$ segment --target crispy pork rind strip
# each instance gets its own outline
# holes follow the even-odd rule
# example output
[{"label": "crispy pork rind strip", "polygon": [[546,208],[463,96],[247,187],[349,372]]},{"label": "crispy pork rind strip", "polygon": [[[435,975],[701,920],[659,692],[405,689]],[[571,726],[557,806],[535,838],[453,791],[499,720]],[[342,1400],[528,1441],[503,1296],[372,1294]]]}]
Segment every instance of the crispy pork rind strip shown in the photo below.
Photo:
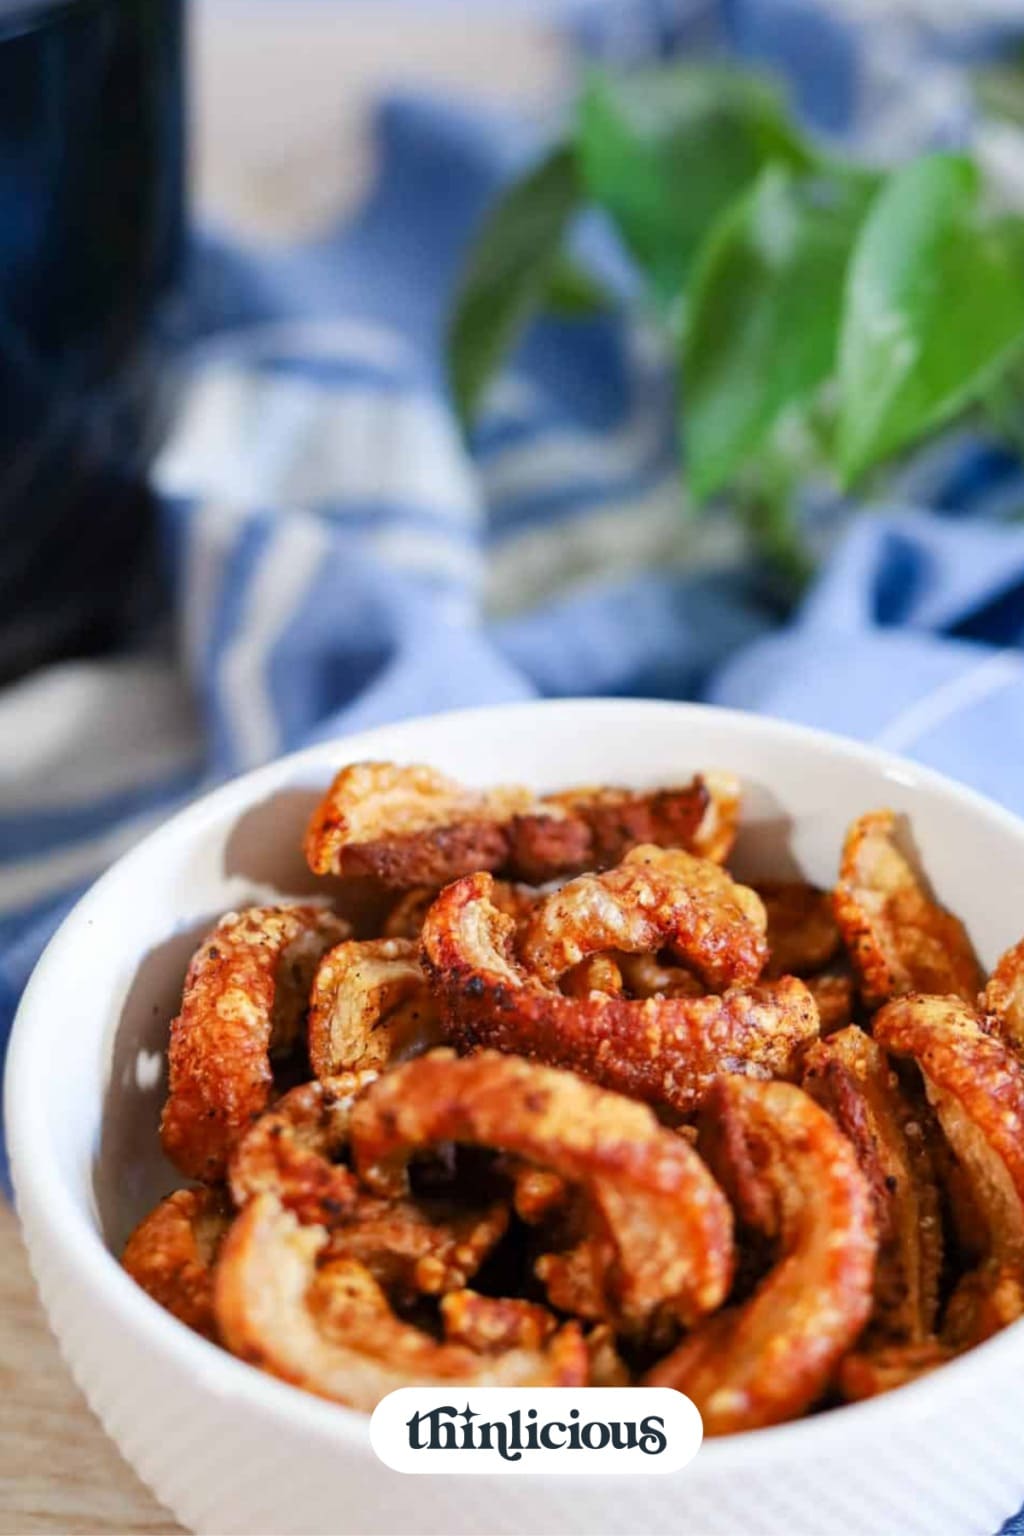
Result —
[{"label": "crispy pork rind strip", "polygon": [[315,906],[255,907],[225,916],[202,944],[189,965],[180,1013],[171,1024],[169,1050],[169,1091],[160,1126],[164,1152],[186,1176],[212,1183],[223,1178],[229,1153],[252,1120],[268,1106],[273,1084],[271,1055],[290,1048],[304,1023],[311,980],[323,952],[349,935],[347,923]]},{"label": "crispy pork rind strip", "polygon": [[364,1265],[379,1283],[400,1300],[411,1301],[418,1295],[441,1296],[460,1290],[474,1276],[508,1230],[509,1210],[505,1202],[497,1200],[488,1205],[469,1205],[453,1197],[443,1198],[387,1200],[364,1195],[349,1219],[332,1228],[329,1256],[350,1258]]},{"label": "crispy pork rind strip", "polygon": [[378,1070],[440,1042],[440,1029],[436,1008],[419,959],[418,946],[411,940],[381,939],[345,942],[331,949],[319,963],[310,997],[308,1036],[310,1060],[317,1077],[327,1079],[348,1071]]},{"label": "crispy pork rind strip", "polygon": [[573,967],[560,978],[561,989],[567,997],[587,998],[594,992],[605,995],[622,995],[624,986],[622,971],[616,959],[609,954],[597,953],[586,958]]},{"label": "crispy pork rind strip", "polygon": [[386,1196],[404,1193],[408,1158],[419,1149],[448,1141],[475,1144],[508,1152],[555,1172],[582,1189],[609,1255],[603,1280],[610,1293],[609,1306],[626,1326],[642,1326],[653,1314],[665,1310],[685,1325],[720,1305],[731,1279],[733,1257],[729,1206],[693,1149],[659,1124],[644,1106],[604,1092],[570,1074],[487,1051],[461,1060],[450,1051],[437,1051],[398,1067],[372,1085],[353,1110],[352,1138],[355,1166],[365,1182]]},{"label": "crispy pork rind strip", "polygon": [[642,843],[682,847],[721,863],[732,846],[738,821],[740,788],[731,774],[713,773],[695,777],[689,785],[644,793],[607,789],[575,790],[539,799],[518,785],[475,793],[427,766],[361,762],[340,771],[311,819],[304,844],[308,863],[316,874],[371,876],[398,890],[418,886],[437,888],[460,875],[480,870],[503,871],[512,878],[537,884],[617,863],[630,848]]},{"label": "crispy pork rind strip", "polygon": [[935,1338],[915,1344],[890,1345],[866,1352],[852,1352],[842,1361],[837,1376],[837,1383],[841,1396],[848,1401],[861,1401],[908,1384],[944,1364],[954,1357],[955,1351]]},{"label": "crispy pork rind strip", "polygon": [[840,936],[833,912],[831,894],[803,881],[759,882],[756,888],[763,904],[767,919],[767,941],[769,956],[765,976],[775,978],[789,974],[805,977],[822,970],[836,955],[840,946]]},{"label": "crispy pork rind strip", "polygon": [[356,1097],[377,1077],[373,1070],[301,1085],[289,1091],[268,1111],[256,1119],[235,1148],[229,1164],[229,1182],[233,1200],[240,1208],[261,1193],[272,1193],[304,1223],[331,1226],[356,1208],[360,1191],[354,1173],[338,1160],[348,1148],[351,1113]]},{"label": "crispy pork rind strip", "polygon": [[853,1023],[855,997],[852,977],[844,973],[827,971],[804,979],[808,990],[814,999],[819,1017],[821,1035],[826,1036]]},{"label": "crispy pork rind strip", "polygon": [[981,975],[972,946],[962,922],[931,899],[918,876],[895,844],[896,816],[888,809],[864,815],[851,825],[844,844],[839,881],[834,892],[835,917],[856,971],[865,1004],[872,1010],[893,997],[913,992],[956,996],[973,1004],[981,985]]},{"label": "crispy pork rind strip", "polygon": [[608,1326],[603,1324],[589,1330],[586,1336],[586,1345],[590,1362],[589,1385],[600,1387],[618,1387],[631,1385],[631,1373],[618,1351],[614,1331]]},{"label": "crispy pork rind strip", "polygon": [[998,1034],[1019,1058],[1024,1058],[1024,939],[1002,954],[980,998],[981,1009]]},{"label": "crispy pork rind strip", "polygon": [[793,977],[749,989],[731,989],[722,996],[630,999],[593,993],[583,999],[563,997],[523,971],[513,952],[514,924],[490,902],[491,877],[482,873],[451,884],[434,903],[423,929],[423,951],[449,1040],[463,1051],[483,1046],[530,1057],[577,1072],[610,1089],[685,1113],[698,1106],[716,1078],[724,1072],[783,1078],[797,1075],[800,1049],[819,1032],[815,1004],[803,983]]},{"label": "crispy pork rind strip", "polygon": [[358,1097],[376,1078],[376,1072],[365,1071],[296,1087],[256,1121],[234,1152],[230,1168],[230,1187],[235,1204],[242,1208],[259,1196],[268,1193],[306,1225],[318,1225],[329,1231],[331,1257],[348,1256],[364,1264],[379,1282],[407,1297],[417,1294],[441,1294],[464,1286],[507,1231],[509,1215],[506,1201],[470,1205],[447,1199],[382,1199],[363,1190],[351,1169],[338,1161],[349,1149],[351,1112]]},{"label": "crispy pork rind strip", "polygon": [[999,1039],[987,1033],[971,1010],[956,998],[911,996],[892,1001],[875,1017],[874,1036],[890,1053],[913,1058],[920,1068],[928,1098],[968,1184],[976,1210],[987,1231],[986,1257],[981,1265],[962,1281],[948,1308],[943,1335],[959,1348],[969,1347],[1019,1315],[1024,1301],[1024,1069],[1011,1050]]},{"label": "crispy pork rind strip", "polygon": [[734,1199],[741,1219],[776,1241],[779,1251],[775,1264],[749,1300],[706,1321],[645,1377],[646,1384],[673,1387],[688,1394],[702,1413],[705,1435],[724,1435],[778,1423],[803,1413],[824,1393],[838,1362],[859,1334],[870,1312],[875,1243],[870,1193],[852,1148],[826,1113],[798,1088],[785,1084],[722,1079],[705,1114],[708,1121],[725,1121],[726,1134],[716,1131],[708,1149],[717,1175]]},{"label": "crispy pork rind strip", "polygon": [[232,1218],[228,1204],[220,1193],[205,1189],[179,1190],[163,1199],[141,1222],[128,1239],[121,1264],[138,1285],[158,1303],[193,1330],[216,1342],[218,1334],[213,1304],[213,1268],[218,1249]]},{"label": "crispy pork rind strip", "polygon": [[698,997],[706,994],[708,988],[690,971],[681,965],[667,962],[652,954],[623,955],[615,957],[626,993],[634,998],[663,997]]},{"label": "crispy pork rind strip", "polygon": [[316,1226],[304,1226],[271,1195],[261,1195],[251,1202],[232,1227],[217,1268],[215,1302],[222,1338],[232,1353],[274,1375],[318,1395],[369,1413],[386,1393],[405,1386],[561,1386],[586,1383],[589,1357],[577,1324],[569,1323],[540,1348],[515,1347],[499,1354],[479,1354],[459,1344],[441,1343],[395,1316],[383,1290],[364,1266],[346,1257],[317,1265],[328,1246],[328,1233]]},{"label": "crispy pork rind strip", "polygon": [[462,1344],[476,1352],[487,1354],[500,1353],[512,1348],[539,1349],[558,1329],[558,1320],[547,1308],[523,1299],[492,1297],[466,1289],[449,1293],[439,1304],[445,1339],[450,1343]]},{"label": "crispy pork rind strip", "polygon": [[684,849],[722,864],[732,849],[738,827],[740,798],[739,783],[731,774],[712,772],[696,776],[689,785],[643,793],[611,788],[577,789],[544,797],[535,813],[517,816],[511,826],[508,868],[517,878],[535,884],[617,865],[631,848],[643,844]]},{"label": "crispy pork rind strip", "polygon": [[[436,887],[416,887],[401,896],[389,913],[383,928],[383,938],[419,939],[427,912],[438,894]],[[530,914],[540,894],[533,886],[495,879],[493,891],[494,903],[518,923],[524,922]]]},{"label": "crispy pork rind strip", "polygon": [[987,1227],[989,1253],[1003,1261],[1024,1261],[1024,1069],[1004,1043],[986,1032],[972,1011],[956,998],[912,996],[891,1001],[874,1019],[874,1036],[882,1047],[894,1055],[913,1058],[921,1069],[927,1095],[954,1154],[970,1180],[972,1192]]},{"label": "crispy pork rind strip", "polygon": [[839,1388],[847,1398],[860,1399],[903,1385],[977,1344],[1024,1315],[1024,1151],[1020,1144],[1024,1121],[1024,1071],[1006,1044],[987,1033],[971,1010],[955,997],[908,996],[892,1001],[876,1015],[875,1035],[890,1053],[913,1058],[921,1069],[925,1087],[955,1160],[951,1170],[957,1177],[950,1192],[957,1206],[970,1199],[971,1224],[982,1229],[975,1239],[987,1251],[979,1264],[960,1280],[948,1304],[939,1337],[914,1348],[859,1351],[847,1358],[839,1374]]},{"label": "crispy pork rind strip", "polygon": [[628,953],[650,953],[669,947],[711,987],[755,982],[766,961],[765,914],[759,896],[733,881],[720,866],[680,851],[642,845],[628,853],[621,864],[605,873],[579,876],[537,904],[523,929],[518,946],[527,969],[549,986],[590,955],[612,948]]},{"label": "crispy pork rind strip", "polygon": [[486,794],[472,791],[428,766],[366,761],[341,769],[310,820],[305,841],[306,859],[315,874],[369,875],[394,888],[437,887],[467,871],[498,868],[508,857],[507,823],[513,815],[533,808],[536,797],[519,786],[499,788]]},{"label": "crispy pork rind strip", "polygon": [[910,1383],[987,1339],[1024,1316],[1024,1277],[1019,1264],[1005,1264],[989,1259],[962,1278],[949,1301],[940,1335],[917,1344],[883,1346],[849,1354],[838,1371],[837,1384],[844,1398],[855,1402]]},{"label": "crispy pork rind strip", "polygon": [[871,1191],[879,1247],[874,1286],[874,1303],[869,1331],[875,1343],[921,1344],[932,1337],[936,1325],[943,1246],[939,1189],[923,1128],[882,1048],[858,1027],[852,1025],[811,1046],[806,1054],[803,1087],[828,1111],[853,1146]]}]

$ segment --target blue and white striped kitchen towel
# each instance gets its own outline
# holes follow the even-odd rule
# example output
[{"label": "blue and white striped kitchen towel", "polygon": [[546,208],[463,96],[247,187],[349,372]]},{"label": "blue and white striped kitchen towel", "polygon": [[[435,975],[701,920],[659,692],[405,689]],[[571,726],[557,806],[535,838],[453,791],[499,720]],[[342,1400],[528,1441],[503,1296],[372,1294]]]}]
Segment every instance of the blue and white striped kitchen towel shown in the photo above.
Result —
[{"label": "blue and white striped kitchen towel", "polygon": [[[783,630],[730,524],[687,517],[680,492],[667,370],[648,338],[611,319],[539,326],[499,384],[468,451],[444,398],[440,343],[444,306],[468,231],[497,184],[528,146],[505,125],[418,100],[386,104],[379,115],[379,178],[362,212],[344,228],[305,248],[257,255],[208,238],[197,242],[185,395],[180,416],[155,470],[167,562],[166,607],[147,644],[113,659],[60,665],[0,693],[0,1044],[40,947],[83,886],[151,826],[207,785],[315,738],[438,708],[536,695],[629,694],[708,698],[815,722],[905,750],[1024,810],[1024,477],[1017,462],[973,439],[943,440],[890,487],[891,503],[858,519],[836,545],[801,615]],[[967,119],[964,77],[942,32],[913,33],[878,14],[861,27],[852,0],[827,12],[792,0],[652,3],[589,6],[581,21],[592,50],[647,52],[723,35],[742,54],[767,57],[790,72],[806,111],[827,129],[877,131],[885,118],[901,144],[962,134]]]}]

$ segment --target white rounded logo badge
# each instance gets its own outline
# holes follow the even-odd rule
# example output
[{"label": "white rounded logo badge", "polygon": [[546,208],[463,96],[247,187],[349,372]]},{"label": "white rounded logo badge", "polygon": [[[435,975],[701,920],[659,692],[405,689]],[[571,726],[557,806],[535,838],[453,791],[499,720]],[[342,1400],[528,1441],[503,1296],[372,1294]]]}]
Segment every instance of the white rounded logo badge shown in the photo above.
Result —
[{"label": "white rounded logo badge", "polygon": [[402,1388],[381,1399],[370,1420],[370,1441],[380,1461],[402,1473],[487,1474],[491,1473],[596,1474],[658,1474],[679,1471],[693,1459],[702,1442],[703,1428],[697,1407],[681,1393],[667,1388],[430,1388]]}]

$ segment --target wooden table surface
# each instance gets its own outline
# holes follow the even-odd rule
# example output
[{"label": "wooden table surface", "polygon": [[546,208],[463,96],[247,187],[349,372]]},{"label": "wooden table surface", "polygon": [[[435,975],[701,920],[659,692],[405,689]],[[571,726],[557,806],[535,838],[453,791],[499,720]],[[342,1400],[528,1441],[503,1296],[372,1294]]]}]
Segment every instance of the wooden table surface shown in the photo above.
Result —
[{"label": "wooden table surface", "polygon": [[[508,15],[499,7],[474,14],[470,6],[448,3],[435,13],[401,0],[382,6],[375,0],[193,0],[194,189],[199,212],[252,237],[294,239],[344,211],[365,184],[369,161],[368,106],[383,87],[434,85],[527,108],[551,98],[564,80],[565,55],[553,35],[525,14]],[[0,1536],[76,1536],[87,1533],[172,1533],[181,1529],[141,1484],[102,1431],[68,1374],[37,1298],[14,1215],[0,1197]]]},{"label": "wooden table surface", "polygon": [[181,1529],[134,1476],[85,1404],[73,1382],[50,1332],[34,1288],[14,1213],[0,1201],[0,1536],[34,1536],[38,1533],[84,1536],[89,1533],[142,1533],[159,1536]]}]

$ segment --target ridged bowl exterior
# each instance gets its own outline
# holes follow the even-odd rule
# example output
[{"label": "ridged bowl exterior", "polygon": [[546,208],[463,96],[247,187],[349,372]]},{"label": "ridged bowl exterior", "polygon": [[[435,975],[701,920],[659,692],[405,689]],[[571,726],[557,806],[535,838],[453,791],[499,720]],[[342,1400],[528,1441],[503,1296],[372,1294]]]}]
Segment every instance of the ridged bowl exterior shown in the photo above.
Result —
[{"label": "ridged bowl exterior", "polygon": [[136,1288],[112,1258],[134,1220],[175,1178],[159,1157],[154,1124],[164,1089],[158,1066],[186,955],[211,915],[241,901],[310,888],[293,853],[298,830],[316,791],[342,761],[367,757],[428,760],[475,783],[521,778],[545,788],[597,779],[640,784],[680,780],[700,766],[733,766],[750,785],[742,867],[775,866],[785,844],[809,877],[829,881],[845,821],[884,802],[911,813],[917,842],[940,893],[965,917],[986,961],[1015,938],[1024,906],[1024,827],[999,809],[922,770],[819,734],[693,706],[598,702],[515,707],[411,723],[314,750],[238,781],[181,815],[111,870],[69,918],[41,963],[22,1003],[8,1066],[6,1110],[19,1213],[42,1300],[75,1378],[128,1461],[183,1525],[208,1533],[356,1533],[360,1536],[483,1536],[488,1533],[541,1536],[875,1536],[990,1536],[1024,1500],[1024,1326],[1018,1325],[956,1363],[891,1396],[773,1430],[706,1443],[689,1469],[662,1478],[403,1478],[374,1459],[364,1418],[265,1377],[181,1328]]}]

